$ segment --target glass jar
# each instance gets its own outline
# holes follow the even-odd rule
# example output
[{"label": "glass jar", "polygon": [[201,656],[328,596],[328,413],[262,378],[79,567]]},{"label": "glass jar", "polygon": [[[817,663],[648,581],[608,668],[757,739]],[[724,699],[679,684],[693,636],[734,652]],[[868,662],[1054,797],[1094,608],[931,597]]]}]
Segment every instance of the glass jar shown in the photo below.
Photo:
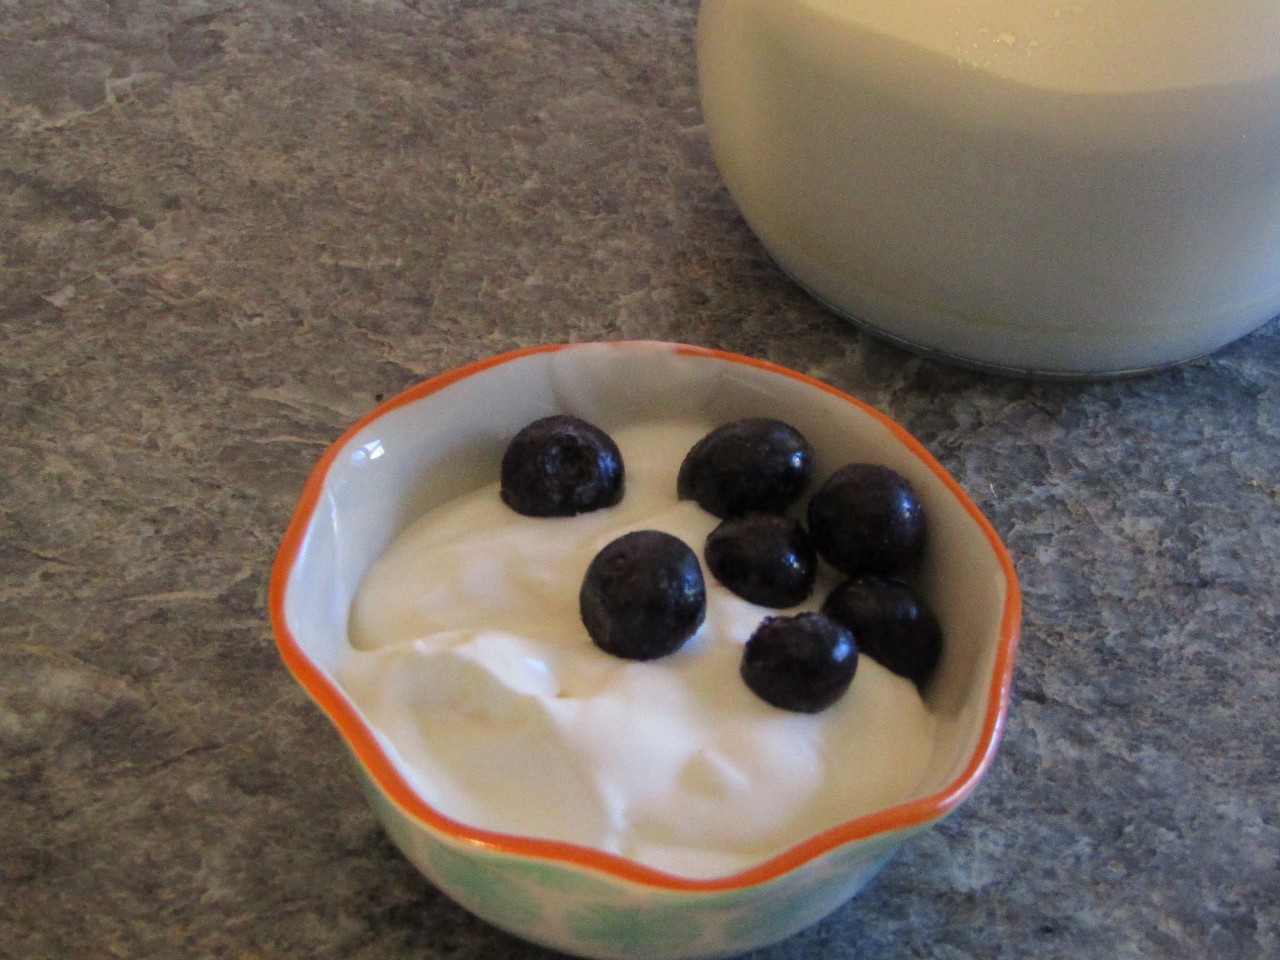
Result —
[{"label": "glass jar", "polygon": [[1117,374],[1169,365],[1215,350],[1280,313],[1280,4],[1270,0],[1194,3],[1189,0],[968,0],[702,0],[698,31],[698,71],[704,116],[717,165],[744,217],[774,259],[807,290],[838,313],[900,343],[978,366],[1068,376]]}]

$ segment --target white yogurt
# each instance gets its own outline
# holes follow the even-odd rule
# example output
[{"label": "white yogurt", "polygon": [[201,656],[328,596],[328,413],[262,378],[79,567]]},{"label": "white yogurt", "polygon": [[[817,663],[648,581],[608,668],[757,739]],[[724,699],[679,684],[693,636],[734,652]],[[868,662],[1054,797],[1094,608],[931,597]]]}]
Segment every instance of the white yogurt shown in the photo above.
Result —
[{"label": "white yogurt", "polygon": [[980,0],[943,4],[927,0],[703,0],[699,29],[699,71],[704,113],[715,156],[731,193],[768,250],[800,283],[833,308],[899,340],[981,364],[1070,374],[1116,372],[1172,363],[1213,350],[1280,313],[1280,5],[1270,0],[1197,3],[1162,0]]},{"label": "white yogurt", "polygon": [[[497,483],[438,508],[407,529],[365,576],[349,619],[352,646],[337,666],[338,681],[384,739],[390,753],[423,798],[448,816],[484,829],[573,842],[624,855],[656,868],[691,877],[717,876],[750,866],[832,825],[911,796],[934,749],[935,721],[912,685],[863,656],[850,690],[832,707],[814,716],[769,707],[748,690],[738,674],[742,646],[764,616],[775,613],[734,596],[708,576],[707,621],[682,650],[666,658],[640,663],[611,657],[593,646],[578,616],[577,593],[587,566],[600,547],[631,529],[660,529],[681,537],[698,553],[717,520],[693,503],[676,500],[676,474],[683,455],[712,425],[663,423],[615,431],[627,467],[626,493],[619,506],[572,518],[522,518],[500,502]],[[813,595],[824,597],[830,578]]]}]

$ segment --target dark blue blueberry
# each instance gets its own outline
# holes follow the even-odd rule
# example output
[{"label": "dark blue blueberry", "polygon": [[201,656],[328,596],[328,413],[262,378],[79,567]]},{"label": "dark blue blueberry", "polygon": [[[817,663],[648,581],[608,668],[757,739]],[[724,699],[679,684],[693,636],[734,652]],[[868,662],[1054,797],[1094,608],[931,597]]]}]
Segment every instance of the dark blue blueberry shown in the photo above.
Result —
[{"label": "dark blue blueberry", "polygon": [[890,575],[901,572],[914,563],[922,552],[926,536],[926,520],[923,508],[910,482],[891,468],[872,463],[853,463],[840,468],[810,498],[807,516],[810,536],[820,556],[842,573],[852,577],[868,574]]},{"label": "dark blue blueberry", "polygon": [[857,668],[858,650],[851,632],[842,625],[820,613],[804,613],[794,616],[766,617],[744,647],[740,670],[743,681],[757,696],[774,706],[795,712],[816,713],[836,702],[850,686]]},{"label": "dark blue blueberry", "polygon": [[501,497],[506,504],[522,515],[538,517],[564,517],[592,511],[617,504],[622,498],[624,486],[624,465],[618,446],[604,431],[579,418],[561,414],[536,420],[517,433],[506,449],[501,466]]},{"label": "dark blue blueberry", "polygon": [[860,651],[895,673],[922,685],[931,674],[941,656],[943,639],[939,622],[927,604],[904,582],[894,579],[869,576],[847,580],[835,588],[823,605],[822,612],[847,627],[856,638]]},{"label": "dark blue blueberry", "polygon": [[604,547],[589,564],[579,593],[580,615],[594,643],[607,653],[632,660],[649,660],[676,652],[697,630],[705,618],[706,604],[705,584],[696,554],[681,539],[661,531],[643,530],[625,534]]},{"label": "dark blue blueberry", "polygon": [[817,556],[807,534],[799,522],[777,514],[749,513],[723,520],[706,539],[704,554],[708,569],[726,588],[747,601],[767,607],[788,608],[802,603],[812,591],[817,571]]},{"label": "dark blue blueberry", "polygon": [[682,499],[692,499],[709,512],[721,518],[752,511],[783,513],[802,493],[812,477],[813,450],[805,437],[783,421],[765,418],[748,418],[726,424],[710,432],[692,447],[681,464],[677,480],[677,494]]}]

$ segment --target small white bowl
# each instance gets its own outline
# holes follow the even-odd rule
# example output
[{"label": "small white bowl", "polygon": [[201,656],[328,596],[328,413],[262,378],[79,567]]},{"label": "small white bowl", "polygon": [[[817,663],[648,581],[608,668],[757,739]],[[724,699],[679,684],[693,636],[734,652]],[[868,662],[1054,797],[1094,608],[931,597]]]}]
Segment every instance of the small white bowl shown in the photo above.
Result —
[{"label": "small white bowl", "polygon": [[[349,429],[321,458],[308,480],[278,553],[270,586],[270,612],[281,655],[292,673],[336,727],[352,755],[373,808],[398,848],[441,890],[478,916],[525,939],[577,955],[598,958],[687,958],[734,955],[777,941],[823,918],[863,887],[906,839],[949,813],[972,791],[989,765],[1003,728],[1020,621],[1020,592],[1009,556],[988,521],[942,467],[902,427],[859,401],[821,382],[764,361],[692,346],[649,341],[541,346],[486,359],[433,378],[389,400]],[[873,460],[895,468],[913,481],[930,519],[930,539],[919,584],[945,627],[946,652],[924,696],[937,721],[937,744],[919,790],[904,802],[847,820],[739,873],[710,879],[675,876],[599,850],[473,828],[439,812],[417,795],[371,725],[334,680],[334,669],[346,647],[349,607],[366,570],[407,524],[426,509],[494,478],[508,438],[530,421],[553,412],[573,413],[608,430],[628,423],[689,416],[693,410],[716,422],[761,414],[787,420],[815,446],[817,477],[853,460]]]}]

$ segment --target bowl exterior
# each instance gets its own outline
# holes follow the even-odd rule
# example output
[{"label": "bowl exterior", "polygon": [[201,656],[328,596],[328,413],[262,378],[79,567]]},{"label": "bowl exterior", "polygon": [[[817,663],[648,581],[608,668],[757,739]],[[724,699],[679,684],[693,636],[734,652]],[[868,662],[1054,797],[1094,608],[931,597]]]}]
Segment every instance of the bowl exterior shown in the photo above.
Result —
[{"label": "bowl exterior", "polygon": [[439,833],[401,808],[356,764],[366,796],[388,836],[407,859],[443,893],[477,917],[520,938],[576,956],[605,960],[676,960],[733,956],[776,943],[820,921],[862,890],[889,861],[905,839],[925,826],[873,836],[850,842],[786,874],[758,884],[722,890],[667,890],[635,883],[569,863],[515,855],[487,845],[460,843]]}]

